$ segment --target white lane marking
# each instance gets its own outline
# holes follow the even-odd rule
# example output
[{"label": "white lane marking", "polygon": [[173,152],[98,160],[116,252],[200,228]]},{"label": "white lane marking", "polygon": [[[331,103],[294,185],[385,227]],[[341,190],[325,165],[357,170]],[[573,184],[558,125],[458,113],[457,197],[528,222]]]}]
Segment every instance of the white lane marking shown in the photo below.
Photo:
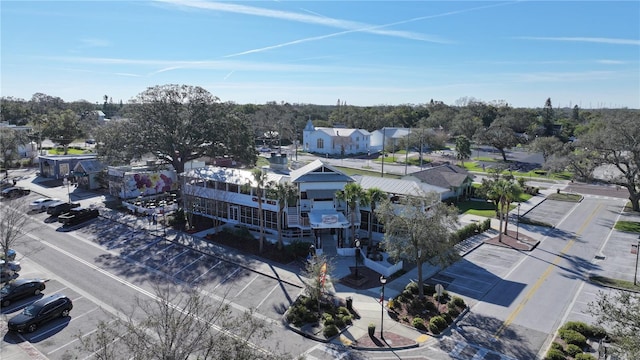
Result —
[{"label": "white lane marking", "polygon": [[206,256],[203,253],[201,256],[194,260],[193,261],[182,268],[175,273],[174,276],[178,274],[200,260]]},{"label": "white lane marking", "polygon": [[256,307],[256,309],[260,308],[260,307],[271,295],[276,289],[280,287],[280,284],[276,284],[272,289],[260,302]]},{"label": "white lane marking", "polygon": [[236,295],[235,297],[237,297],[253,283],[260,275],[256,275],[253,279],[248,282]]},{"label": "white lane marking", "polygon": [[190,282],[192,284],[205,275],[222,263],[222,262],[220,259],[216,264],[211,267],[206,271],[198,276]]}]

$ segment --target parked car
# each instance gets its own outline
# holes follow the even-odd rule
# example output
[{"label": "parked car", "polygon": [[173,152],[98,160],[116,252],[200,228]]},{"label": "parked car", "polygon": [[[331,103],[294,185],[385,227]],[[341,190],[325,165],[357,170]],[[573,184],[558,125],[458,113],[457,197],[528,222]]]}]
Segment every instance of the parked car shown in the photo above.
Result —
[{"label": "parked car", "polygon": [[72,203],[60,201],[59,202],[55,202],[51,204],[47,207],[47,214],[51,215],[52,216],[59,216],[59,215],[70,211],[71,209],[75,208],[80,207],[81,203]]},{"label": "parked car", "polygon": [[23,312],[10,319],[8,323],[8,327],[10,331],[23,332],[33,332],[40,326],[45,323],[60,317],[67,317],[73,307],[72,301],[67,297],[61,294],[55,294],[36,301],[24,309]]},{"label": "parked car", "polygon": [[96,218],[99,216],[99,212],[97,209],[89,208],[84,208],[78,207],[69,210],[69,211],[58,216],[58,221],[64,225],[62,226],[71,226],[76,225],[88,220]]},{"label": "parked car", "polygon": [[[16,261],[14,260],[7,263],[4,261],[6,260],[0,260],[0,269],[5,269],[10,270],[14,272],[19,272],[21,269],[21,265],[19,261]],[[5,266],[5,262],[6,263],[6,269]]]},{"label": "parked car", "polygon": [[29,206],[30,210],[35,211],[45,211],[47,208],[47,206],[54,202],[61,201],[60,199],[54,198],[41,198],[32,202]]},{"label": "parked car", "polygon": [[26,195],[30,193],[30,189],[21,187],[10,187],[3,190],[2,191],[1,195],[5,198],[15,198],[20,197]]},{"label": "parked car", "polygon": [[0,289],[0,306],[5,307],[9,306],[13,302],[17,300],[31,296],[38,296],[46,287],[45,280],[37,279],[17,279],[6,284]]}]

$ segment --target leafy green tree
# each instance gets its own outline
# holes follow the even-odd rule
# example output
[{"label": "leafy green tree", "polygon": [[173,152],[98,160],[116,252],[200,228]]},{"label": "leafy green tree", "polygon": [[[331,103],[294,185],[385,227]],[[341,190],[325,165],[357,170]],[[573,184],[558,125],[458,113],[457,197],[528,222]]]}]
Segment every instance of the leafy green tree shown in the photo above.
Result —
[{"label": "leafy green tree", "polygon": [[356,210],[359,205],[364,206],[367,202],[367,197],[365,191],[360,184],[352,182],[347,184],[346,183],[344,190],[336,192],[336,199],[340,201],[345,202],[349,209],[349,213],[351,232],[351,236],[354,237],[355,235],[355,230]]},{"label": "leafy green tree", "polygon": [[476,140],[482,144],[491,146],[497,149],[502,154],[503,161],[507,161],[505,149],[509,149],[515,146],[519,143],[514,131],[509,127],[498,119],[488,128],[484,130],[480,130],[476,135]]},{"label": "leafy green tree", "polygon": [[18,149],[20,145],[26,145],[29,141],[27,134],[23,131],[15,130],[10,128],[2,127],[0,130],[0,154],[2,155],[4,171],[5,171],[5,177],[8,177],[8,168],[10,167],[13,160],[18,158]]},{"label": "leafy green tree", "polygon": [[[8,259],[8,251],[14,248],[25,241],[24,239],[33,228],[33,226],[28,216],[24,215],[29,211],[28,204],[24,198],[16,198],[0,205],[0,249],[4,255],[3,259]],[[4,266],[9,266],[8,262],[4,262]]]},{"label": "leafy green tree", "polygon": [[372,240],[372,225],[373,219],[377,205],[384,200],[388,198],[387,193],[376,187],[373,187],[366,190],[367,203],[370,205],[371,211],[369,212],[368,227],[368,238],[371,243]]},{"label": "leafy green tree", "polygon": [[60,112],[52,112],[47,115],[47,119],[44,123],[42,131],[43,136],[64,147],[64,154],[66,155],[68,151],[68,145],[76,139],[82,136],[82,133],[79,122],[79,116],[73,111],[68,109]]},{"label": "leafy green tree", "polygon": [[98,156],[103,163],[116,166],[123,165],[128,165],[131,161],[141,159],[144,154],[149,153],[145,145],[144,147],[144,139],[141,132],[134,130],[137,124],[127,119],[112,121],[96,129],[95,130],[96,149]]},{"label": "leafy green tree", "polygon": [[569,164],[576,170],[584,172],[591,171],[598,166],[611,166],[616,170],[613,175],[608,176],[606,180],[612,183],[626,188],[629,193],[629,198],[634,211],[640,211],[640,129],[638,112],[631,110],[619,110],[619,111],[604,113],[600,120],[596,120],[587,133],[580,137],[579,141],[573,147],[572,155],[576,157]]},{"label": "leafy green tree", "polygon": [[504,234],[507,234],[508,215],[507,216],[510,205],[519,195],[522,191],[518,184],[512,181],[504,179],[499,179],[493,183],[487,194],[489,198],[495,200],[498,205],[498,212],[500,221],[499,230],[499,242],[502,242],[502,228],[503,218],[505,221]]},{"label": "leafy green tree", "polygon": [[[403,258],[416,263],[418,271],[418,283],[423,284],[422,265],[426,262],[435,265],[444,265],[450,263],[457,255],[452,249],[455,244],[454,234],[458,223],[457,209],[441,202],[436,194],[428,193],[417,197],[406,197],[401,199],[398,205],[386,199],[376,210],[376,215],[383,223],[385,227],[385,234],[384,245],[391,256],[397,258]],[[419,286],[419,298],[424,299],[423,287]]]},{"label": "leafy green tree", "polygon": [[301,273],[302,278],[305,279],[304,284],[304,291],[311,299],[315,300],[319,303],[323,295],[328,284],[332,283],[332,274],[335,268],[335,266],[327,256],[323,254],[312,257],[312,258],[307,261],[304,268]]},{"label": "leafy green tree", "polygon": [[[206,155],[215,156],[228,155],[234,157],[239,154],[245,158],[247,145],[253,150],[253,137],[248,126],[245,126],[246,120],[243,114],[239,113],[232,104],[224,103],[201,87],[171,84],[151,87],[139,94],[132,102],[130,113],[131,118],[130,131],[135,131],[138,143],[126,144],[133,148],[139,146],[159,158],[171,164],[179,174],[184,172],[184,163]],[[231,141],[248,136],[249,141]],[[122,147],[122,142],[108,146]],[[255,161],[255,157],[251,159],[241,159]]]},{"label": "leafy green tree", "polygon": [[554,113],[550,97],[545,102],[544,108],[543,108],[541,117],[542,119],[542,125],[544,132],[544,136],[553,136],[554,134],[553,126],[555,121],[554,117]]},{"label": "leafy green tree", "polygon": [[471,158],[471,144],[469,139],[464,135],[459,135],[456,139],[455,147],[457,159],[461,161],[462,166],[464,167],[464,160]]},{"label": "leafy green tree", "polygon": [[473,115],[468,109],[461,109],[452,121],[451,130],[454,135],[465,135],[468,139],[472,139],[475,136],[476,132],[483,128],[482,120],[478,117]]},{"label": "leafy green tree", "polygon": [[556,137],[552,136],[546,137],[538,137],[530,143],[530,151],[537,152],[541,153],[545,162],[550,158],[550,156],[562,150],[563,145],[561,141]]},{"label": "leafy green tree", "polygon": [[588,312],[597,318],[596,323],[606,328],[614,340],[615,346],[610,347],[610,349],[621,354],[622,358],[631,359],[640,359],[640,325],[640,294],[624,291],[615,291],[613,292],[599,292],[597,300],[588,304]]},{"label": "leafy green tree", "polygon": [[296,206],[297,187],[291,183],[277,183],[272,187],[275,194],[276,200],[277,198],[279,208],[277,221],[278,237],[278,249],[281,250],[283,249],[282,233],[282,225],[284,210],[286,206]]}]

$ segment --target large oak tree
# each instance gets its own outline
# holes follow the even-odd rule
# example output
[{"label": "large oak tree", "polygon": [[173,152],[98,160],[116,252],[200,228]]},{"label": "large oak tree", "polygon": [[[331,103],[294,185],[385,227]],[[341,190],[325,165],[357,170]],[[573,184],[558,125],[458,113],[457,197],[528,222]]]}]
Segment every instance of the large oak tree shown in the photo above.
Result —
[{"label": "large oak tree", "polygon": [[185,163],[203,156],[231,156],[241,162],[253,164],[256,159],[250,128],[244,115],[236,111],[236,107],[229,103],[223,103],[205,89],[195,86],[169,84],[149,88],[132,100],[130,131],[136,132],[135,140],[140,142],[136,144],[127,144],[131,147],[139,146],[173,166],[178,173],[183,173]]}]

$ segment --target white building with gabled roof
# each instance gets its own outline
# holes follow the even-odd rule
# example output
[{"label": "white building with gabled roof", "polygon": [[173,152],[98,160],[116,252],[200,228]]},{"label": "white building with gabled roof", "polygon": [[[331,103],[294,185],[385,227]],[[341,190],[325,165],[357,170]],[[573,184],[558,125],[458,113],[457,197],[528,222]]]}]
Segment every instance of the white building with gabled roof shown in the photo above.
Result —
[{"label": "white building with gabled roof", "polygon": [[314,127],[313,122],[309,119],[303,131],[303,147],[305,151],[313,153],[333,155],[342,155],[365,154],[370,150],[369,146],[371,134],[366,130],[362,129],[342,128],[336,127],[332,128],[322,127]]}]

